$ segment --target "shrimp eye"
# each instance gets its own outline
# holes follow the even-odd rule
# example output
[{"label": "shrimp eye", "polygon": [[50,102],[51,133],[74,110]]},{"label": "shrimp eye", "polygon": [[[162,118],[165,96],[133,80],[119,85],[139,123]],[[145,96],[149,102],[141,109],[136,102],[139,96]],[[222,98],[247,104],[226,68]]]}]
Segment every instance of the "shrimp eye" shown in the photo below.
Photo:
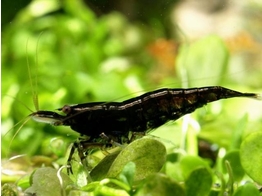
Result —
[{"label": "shrimp eye", "polygon": [[63,105],[62,111],[63,113],[68,114],[71,112],[71,107],[67,105],[65,105],[64,107]]}]

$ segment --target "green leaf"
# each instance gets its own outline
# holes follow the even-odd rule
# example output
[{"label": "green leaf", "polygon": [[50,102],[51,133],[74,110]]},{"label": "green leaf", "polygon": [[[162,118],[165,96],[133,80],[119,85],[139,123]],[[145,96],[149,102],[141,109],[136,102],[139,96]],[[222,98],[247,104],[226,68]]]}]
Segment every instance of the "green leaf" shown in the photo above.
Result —
[{"label": "green leaf", "polygon": [[190,176],[188,178],[185,183],[187,196],[195,196],[200,195],[198,196],[206,195],[209,193],[212,185],[212,176],[210,172],[205,168],[198,168],[191,172]]},{"label": "green leaf", "polygon": [[111,177],[114,178],[118,176],[121,172],[127,163],[131,162],[131,161],[135,163],[136,165],[136,172],[134,177],[134,181],[138,181],[143,179],[150,175],[151,174],[160,171],[160,170],[164,164],[166,159],[166,150],[164,145],[160,142],[154,139],[150,138],[143,138],[135,141],[130,144],[122,150],[113,163],[108,172],[107,177]]},{"label": "green leaf", "polygon": [[104,158],[99,162],[97,166],[94,167],[90,173],[92,180],[96,181],[101,180],[105,178],[112,164],[118,155],[119,155],[120,151],[116,151],[116,152],[111,153]]},{"label": "green leaf", "polygon": [[262,184],[262,177],[261,173],[262,169],[262,141],[262,132],[254,132],[247,136],[243,142],[242,143],[240,149],[240,157],[241,163],[243,167],[246,172],[253,180],[259,184]]},{"label": "green leaf", "polygon": [[159,173],[157,173],[148,177],[143,185],[138,191],[135,195],[136,196],[145,196],[143,195],[158,196],[162,195],[165,196],[172,196],[176,195],[183,196],[185,195],[185,191],[182,186],[178,183],[172,180],[163,174]]},{"label": "green leaf", "polygon": [[[81,188],[82,191],[89,192],[94,192],[95,195],[107,195],[114,196],[114,195],[118,196],[122,195],[124,196],[128,196],[127,189],[125,189],[125,187],[126,185],[122,182],[118,180],[114,179],[108,179],[109,178],[102,180],[103,181],[92,182]],[[118,189],[115,187],[118,187],[122,189]],[[128,188],[129,190],[129,187]],[[125,190],[122,190],[123,189]]]},{"label": "green leaf", "polygon": [[126,191],[118,189],[105,186],[101,186],[94,191],[94,195],[105,196],[129,196],[129,195]]},{"label": "green leaf", "polygon": [[26,175],[19,179],[18,183],[17,181],[17,186],[21,187],[23,190],[24,190],[29,187],[30,187],[30,175]]},{"label": "green leaf", "polygon": [[251,183],[248,183],[244,185],[239,187],[236,191],[233,196],[245,196],[249,195],[252,196],[250,195],[255,196],[259,196],[260,194],[258,189],[255,185]]},{"label": "green leaf", "polygon": [[94,181],[96,182],[91,182],[86,185],[82,187],[81,188],[82,191],[88,192],[92,192],[96,190],[100,185],[100,182],[98,181]]},{"label": "green leaf", "polygon": [[209,168],[207,163],[202,159],[199,157],[188,155],[190,156],[186,156],[181,159],[180,164],[180,165],[184,178],[187,178],[191,173],[192,172],[196,169],[205,167],[206,168],[210,170],[210,168]]},{"label": "green leaf", "polygon": [[230,146],[229,148],[230,150],[239,149],[242,141],[243,135],[244,132],[247,126],[248,122],[248,116],[246,113],[240,120],[239,118],[239,122],[238,122],[236,127],[233,131],[232,137],[232,141],[230,142]]},{"label": "green leaf", "polygon": [[227,160],[230,164],[233,174],[234,181],[240,181],[243,177],[245,173],[245,172],[240,162],[240,159],[239,150],[236,150],[229,152],[224,156],[223,161],[222,168],[223,166],[223,170],[226,174],[227,171],[225,165],[225,161]]},{"label": "green leaf", "polygon": [[60,173],[62,180],[62,184],[61,184],[57,175],[57,170],[48,167],[44,168],[41,168],[36,170],[33,174],[32,179],[32,186],[25,191],[26,194],[35,195],[43,195],[54,196],[61,195],[61,191],[62,193],[68,185],[73,184],[73,183],[69,177],[65,174],[64,173]]},{"label": "green leaf", "polygon": [[177,181],[184,181],[184,178],[183,173],[181,169],[181,166],[179,162],[174,163],[166,162],[165,167],[166,174],[173,179]]},{"label": "green leaf", "polygon": [[133,182],[134,178],[134,174],[135,174],[136,167],[135,163],[131,162],[129,162],[124,168],[122,172],[120,173],[119,177],[121,181],[127,184],[131,187],[132,187]]}]

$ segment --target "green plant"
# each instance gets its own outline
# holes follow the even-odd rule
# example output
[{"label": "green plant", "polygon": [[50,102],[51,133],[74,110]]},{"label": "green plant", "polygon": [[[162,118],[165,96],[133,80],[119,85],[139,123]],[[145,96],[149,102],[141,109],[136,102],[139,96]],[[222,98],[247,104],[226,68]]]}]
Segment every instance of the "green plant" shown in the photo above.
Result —
[{"label": "green plant", "polygon": [[[237,85],[232,78],[225,77],[228,73],[229,65],[228,60],[230,56],[223,40],[216,36],[209,36],[193,43],[182,43],[177,55],[176,72],[164,77],[163,81],[156,83],[149,73],[155,64],[147,49],[148,44],[159,38],[159,29],[150,28],[154,33],[148,35],[148,30],[140,25],[131,23],[119,13],[113,13],[97,18],[91,10],[81,4],[81,1],[68,1],[50,1],[44,13],[35,13],[31,6],[21,11],[10,26],[4,28],[2,47],[2,135],[2,157],[3,172],[11,172],[14,176],[2,175],[2,182],[7,184],[2,189],[8,191],[12,189],[7,183],[14,183],[28,192],[45,191],[47,186],[55,194],[76,194],[86,192],[96,195],[143,195],[147,193],[159,195],[177,194],[182,195],[242,195],[247,192],[259,195],[257,184],[261,185],[261,137],[261,112],[257,110],[262,103],[255,100],[230,100],[214,103],[174,123],[169,123],[150,133],[159,139],[143,138],[135,141],[127,146],[120,152],[112,153],[104,158],[100,151],[90,155],[90,165],[94,166],[89,176],[95,181],[87,182],[86,173],[76,160],[73,165],[74,175],[69,177],[62,172],[57,172],[58,168],[66,163],[68,145],[79,136],[67,127],[54,127],[27,121],[16,136],[17,127],[9,129],[30,113],[24,106],[32,106],[30,83],[26,69],[27,58],[31,71],[37,75],[38,92],[40,108],[50,110],[60,107],[65,104],[96,101],[111,101],[127,94],[119,101],[135,96],[134,92],[141,92],[172,81],[174,88],[181,86],[185,87],[215,85],[223,85],[241,91],[261,90]],[[212,149],[217,146],[212,153],[220,155],[213,160],[200,157],[198,145],[200,139],[209,142]],[[22,154],[27,155],[9,159],[5,159]],[[33,74],[32,81],[36,82],[36,76]],[[37,66],[34,62],[37,54]],[[261,83],[261,77],[256,80]],[[180,82],[185,80],[190,82]],[[131,157],[130,152],[134,152]]]}]

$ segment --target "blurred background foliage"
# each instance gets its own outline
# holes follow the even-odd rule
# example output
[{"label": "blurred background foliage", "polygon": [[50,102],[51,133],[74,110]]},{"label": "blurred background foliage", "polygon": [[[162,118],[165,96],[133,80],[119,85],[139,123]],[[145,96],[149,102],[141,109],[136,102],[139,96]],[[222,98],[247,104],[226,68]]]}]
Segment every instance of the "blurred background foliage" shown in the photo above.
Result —
[{"label": "blurred background foliage", "polygon": [[[121,101],[161,87],[180,88],[220,85],[240,91],[262,92],[261,35],[261,3],[250,1],[243,3],[224,0],[210,3],[204,2],[171,0],[167,1],[155,1],[154,5],[149,0],[137,1],[122,1],[38,0],[21,2],[14,5],[6,1],[2,1],[2,133],[2,160],[25,153],[29,158],[24,166],[19,164],[21,168],[15,170],[30,172],[29,162],[37,155],[51,156],[51,161],[61,159],[60,164],[65,164],[65,154],[68,144],[79,136],[67,127],[54,127],[29,121],[23,124],[27,115],[36,110],[32,100],[32,94],[31,83],[38,96],[39,100],[34,103],[42,110],[54,110],[66,104],[72,104],[96,101]],[[174,138],[173,143],[192,153],[201,153],[187,142],[191,139],[184,136],[181,127],[186,123],[191,131],[199,138],[229,150],[239,147],[242,137],[248,133],[261,130],[262,126],[261,102],[247,99],[235,99],[214,103],[197,111],[188,118],[169,123],[152,133],[167,139]],[[28,66],[32,76],[30,81],[27,70]],[[43,160],[38,159],[33,163],[38,164]],[[20,175],[8,168],[14,173]]]}]

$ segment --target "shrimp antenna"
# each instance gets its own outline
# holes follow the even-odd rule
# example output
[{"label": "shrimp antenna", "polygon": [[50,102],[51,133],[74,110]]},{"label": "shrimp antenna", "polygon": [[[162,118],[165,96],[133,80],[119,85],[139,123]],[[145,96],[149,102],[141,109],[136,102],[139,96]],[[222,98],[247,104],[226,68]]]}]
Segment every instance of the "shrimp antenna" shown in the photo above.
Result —
[{"label": "shrimp antenna", "polygon": [[[30,120],[30,116],[27,116],[27,117],[21,120],[17,123],[14,125],[12,129],[20,124],[21,124],[18,129],[13,136],[10,142],[8,147],[7,154],[9,153],[12,143],[14,139],[20,131],[25,124]],[[4,137],[9,133],[11,129],[9,131],[4,134]]]},{"label": "shrimp antenna", "polygon": [[[36,111],[40,110],[39,109],[38,94],[38,80],[37,76],[38,70],[38,51],[39,41],[43,32],[41,32],[38,38],[36,46],[35,64],[36,73],[35,75],[35,79],[33,83],[32,76],[32,75],[29,63],[28,54],[27,56],[27,60],[28,76],[30,81],[32,96],[33,101]],[[27,39],[26,50],[27,55],[28,53],[28,41]]]},{"label": "shrimp antenna", "polygon": [[30,108],[23,102],[17,98],[10,95],[4,95],[7,96],[13,99],[18,102],[22,105],[28,110],[32,113],[35,112]]}]

